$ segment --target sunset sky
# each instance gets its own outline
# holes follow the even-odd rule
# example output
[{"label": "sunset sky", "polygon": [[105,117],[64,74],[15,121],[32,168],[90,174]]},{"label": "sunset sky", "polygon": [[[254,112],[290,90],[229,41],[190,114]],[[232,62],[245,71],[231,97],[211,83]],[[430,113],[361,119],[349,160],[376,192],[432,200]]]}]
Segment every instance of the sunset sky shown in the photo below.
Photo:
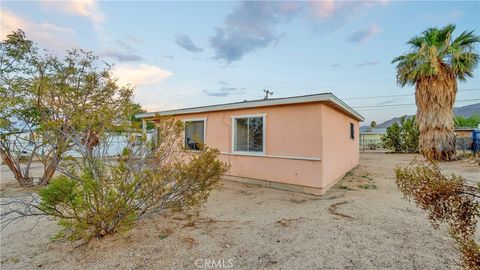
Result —
[{"label": "sunset sky", "polygon": [[[409,49],[405,41],[429,27],[442,26],[451,23],[457,24],[456,35],[465,30],[473,30],[480,36],[480,2],[416,2],[404,1],[242,2],[79,1],[47,1],[23,2],[1,1],[1,39],[13,30],[20,28],[41,47],[63,54],[67,48],[82,48],[92,51],[114,65],[114,72],[121,83],[130,83],[136,87],[136,101],[150,111],[223,103],[262,98],[264,88],[274,91],[273,98],[326,92],[332,92],[365,116],[367,124],[373,120],[381,122],[392,117],[415,113],[413,87],[401,88],[396,84],[395,69],[391,60]],[[460,84],[456,107],[480,102],[480,71],[477,67],[474,78]]]}]

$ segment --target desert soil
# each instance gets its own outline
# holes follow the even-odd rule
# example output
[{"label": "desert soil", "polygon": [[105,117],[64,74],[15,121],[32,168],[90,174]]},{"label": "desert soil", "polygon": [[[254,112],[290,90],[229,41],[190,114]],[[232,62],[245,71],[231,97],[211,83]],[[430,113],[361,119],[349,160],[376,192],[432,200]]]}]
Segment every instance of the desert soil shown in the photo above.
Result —
[{"label": "desert soil", "polygon": [[[95,240],[87,245],[75,248],[78,243],[49,240],[60,229],[53,220],[39,220],[28,218],[1,231],[1,269],[210,269],[213,265],[233,269],[459,269],[457,253],[445,227],[436,230],[432,228],[424,213],[412,203],[404,200],[394,184],[393,168],[398,164],[408,164],[415,155],[406,155],[375,153],[363,153],[361,157],[360,166],[347,175],[326,194],[319,197],[226,181],[223,186],[214,192],[202,210],[199,218],[193,223],[180,214],[167,214],[140,221],[134,229],[126,233]],[[474,183],[480,180],[480,166],[462,160],[441,164],[446,172],[460,173]],[[6,167],[2,165],[1,172],[0,199],[4,201],[29,191],[18,187]],[[223,263],[219,265],[205,264],[208,260]]]}]

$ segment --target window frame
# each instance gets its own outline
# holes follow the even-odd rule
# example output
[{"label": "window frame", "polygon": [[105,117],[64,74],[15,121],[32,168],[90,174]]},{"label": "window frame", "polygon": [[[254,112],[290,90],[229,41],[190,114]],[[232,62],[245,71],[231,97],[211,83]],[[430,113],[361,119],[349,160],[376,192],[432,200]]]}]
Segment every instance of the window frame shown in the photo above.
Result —
[{"label": "window frame", "polygon": [[[259,114],[251,114],[239,115],[231,116],[232,120],[232,124],[231,129],[232,130],[231,137],[231,153],[236,154],[245,155],[260,156],[264,156],[266,153],[266,113],[263,113]],[[239,119],[244,119],[247,118],[262,118],[262,150],[261,152],[253,151],[236,151],[235,148],[236,125],[236,120]],[[248,144],[248,139],[247,142]]]},{"label": "window frame", "polygon": [[206,144],[206,140],[207,122],[207,118],[193,118],[189,119],[182,119],[183,124],[184,123],[183,142],[183,146],[185,150],[190,151],[202,151],[188,148],[186,144],[186,123],[189,122],[196,122],[203,121],[204,126],[203,139],[203,144]]}]

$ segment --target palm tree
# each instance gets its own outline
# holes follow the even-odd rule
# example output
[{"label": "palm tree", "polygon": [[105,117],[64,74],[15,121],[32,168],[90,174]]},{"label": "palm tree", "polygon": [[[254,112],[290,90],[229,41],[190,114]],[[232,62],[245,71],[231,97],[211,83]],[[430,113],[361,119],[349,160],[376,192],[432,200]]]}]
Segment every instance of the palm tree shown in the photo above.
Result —
[{"label": "palm tree", "polygon": [[391,63],[397,63],[397,82],[403,87],[407,85],[415,85],[415,94],[417,109],[417,122],[420,133],[419,144],[420,151],[429,160],[451,160],[455,154],[455,135],[453,131],[453,107],[457,90],[457,79],[463,81],[469,77],[473,77],[473,71],[479,62],[479,56],[475,50],[476,43],[480,42],[480,36],[474,35],[473,31],[461,33],[457,38],[453,39],[452,35],[456,26],[451,24],[441,28],[429,28],[420,35],[409,40],[407,44],[411,45],[411,51],[394,59]]}]

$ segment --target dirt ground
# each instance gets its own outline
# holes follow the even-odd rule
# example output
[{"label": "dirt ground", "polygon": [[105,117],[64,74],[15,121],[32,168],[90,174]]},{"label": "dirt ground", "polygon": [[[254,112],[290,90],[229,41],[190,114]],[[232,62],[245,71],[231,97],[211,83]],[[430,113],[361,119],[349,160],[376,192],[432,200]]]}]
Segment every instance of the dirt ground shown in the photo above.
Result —
[{"label": "dirt ground", "polygon": [[[89,245],[75,248],[75,244],[64,241],[53,242],[49,238],[59,229],[53,220],[41,220],[34,228],[35,220],[31,218],[1,231],[1,269],[209,269],[222,267],[232,269],[458,269],[458,256],[444,226],[434,231],[425,216],[414,204],[403,200],[393,181],[393,168],[398,164],[406,164],[413,159],[414,155],[362,153],[360,166],[351,172],[326,194],[318,197],[226,181],[222,188],[214,192],[202,211],[199,219],[194,224],[180,215],[165,215],[142,221],[130,232],[93,241]],[[471,182],[480,181],[480,166],[468,163],[464,160],[441,164],[446,172],[462,173]],[[5,200],[20,195],[27,190],[18,188],[5,166],[1,166],[0,199]]]}]

